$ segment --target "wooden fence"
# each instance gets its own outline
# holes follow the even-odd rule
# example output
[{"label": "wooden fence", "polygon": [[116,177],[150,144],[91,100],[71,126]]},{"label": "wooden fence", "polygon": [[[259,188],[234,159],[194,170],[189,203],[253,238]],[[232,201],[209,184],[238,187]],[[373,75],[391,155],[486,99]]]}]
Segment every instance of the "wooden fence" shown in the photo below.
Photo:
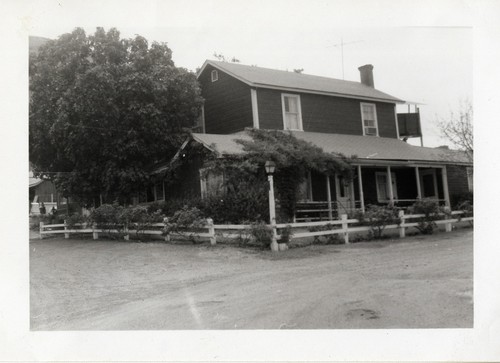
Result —
[{"label": "wooden fence", "polygon": [[[132,229],[122,226],[118,229],[106,229],[98,228],[94,225],[78,224],[70,227],[66,223],[60,224],[46,225],[40,222],[40,238],[50,234],[64,234],[65,238],[69,238],[70,234],[92,234],[94,239],[98,239],[100,233],[121,233],[127,241],[131,234],[139,234],[163,236],[165,240],[169,241],[171,237],[177,235],[186,237],[207,238],[213,246],[217,243],[217,237],[232,238],[250,238],[252,225],[215,225],[210,217],[203,228],[206,232],[192,231],[164,234],[165,223],[156,223],[143,230]],[[371,226],[361,225],[359,219],[350,219],[344,214],[340,219],[327,221],[313,222],[287,223],[267,226],[273,230],[273,234],[279,242],[281,237],[278,231],[287,228],[292,228],[291,239],[330,235],[339,235],[343,238],[345,243],[349,243],[349,235],[354,233],[367,232],[371,230]],[[406,215],[402,209],[399,213],[400,224],[387,225],[384,229],[397,229],[401,238],[405,237],[407,228],[419,226],[419,220],[426,215],[420,214]],[[460,217],[465,211],[453,211],[446,215],[442,214],[439,216],[446,218],[434,221],[438,225],[444,224],[446,232],[452,231],[452,223],[463,222],[472,222],[474,217]],[[309,231],[312,227],[319,227],[323,230]]]}]

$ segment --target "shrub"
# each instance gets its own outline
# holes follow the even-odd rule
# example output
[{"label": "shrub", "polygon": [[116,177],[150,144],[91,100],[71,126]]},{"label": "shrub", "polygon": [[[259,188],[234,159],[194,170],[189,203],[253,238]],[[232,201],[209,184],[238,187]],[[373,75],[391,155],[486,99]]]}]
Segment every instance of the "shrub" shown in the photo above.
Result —
[{"label": "shrub", "polygon": [[200,209],[193,207],[184,206],[183,208],[175,212],[172,217],[168,218],[165,224],[165,227],[163,231],[163,235],[168,235],[172,233],[175,233],[187,236],[194,242],[197,242],[194,232],[205,227],[206,221]]},{"label": "shrub", "polygon": [[256,242],[264,248],[268,248],[272,241],[273,235],[273,230],[265,222],[261,221],[259,222],[255,222],[250,225],[249,233],[251,234]]},{"label": "shrub", "polygon": [[[115,203],[113,204],[103,204],[97,208],[92,210],[88,218],[91,223],[95,224],[97,228],[102,230],[109,237],[115,238],[123,236],[123,229],[124,225],[121,216],[123,212],[124,207]],[[116,234],[112,233],[115,229],[118,233]]]},{"label": "shrub", "polygon": [[62,215],[57,214],[59,213],[53,213],[55,214],[35,215],[31,216],[30,219],[30,228],[31,230],[35,230],[39,229],[40,222],[42,222],[47,225],[50,224],[60,224],[64,223],[64,220],[66,216]]},{"label": "shrub", "polygon": [[365,213],[361,213],[357,215],[357,219],[359,219],[361,224],[364,224],[370,226],[372,234],[374,238],[378,239],[382,238],[383,232],[387,225],[394,224],[399,224],[402,222],[398,216],[398,210],[390,206],[368,205]]},{"label": "shrub", "polygon": [[290,243],[291,239],[292,234],[293,235],[292,231],[292,227],[288,225],[284,228],[281,229],[280,237],[279,243]]},{"label": "shrub", "polygon": [[437,226],[438,225],[434,222],[440,218],[439,213],[443,212],[443,211],[435,200],[425,199],[416,202],[413,206],[408,209],[411,214],[424,214],[424,217],[418,218],[418,225],[415,227],[423,234],[432,234]]},{"label": "shrub", "polygon": [[[344,242],[339,238],[338,234],[327,234],[329,235],[324,235],[314,236],[313,239],[314,237],[313,243],[330,244],[341,244]],[[329,224],[318,226],[309,227],[307,231],[312,232],[326,231],[335,229],[334,225],[329,223]]]},{"label": "shrub", "polygon": [[465,203],[469,203],[467,204],[473,205],[473,192],[464,192],[466,193],[454,194],[450,195],[450,204],[453,210],[461,209],[464,210],[461,206]]},{"label": "shrub", "polygon": [[121,226],[126,226],[130,229],[134,229],[136,231],[136,235],[141,241],[145,234],[145,230],[149,229],[154,223],[158,223],[163,221],[163,216],[160,210],[153,212],[149,212],[147,207],[143,206],[134,206],[130,207],[124,208],[119,212],[118,218],[119,224]]},{"label": "shrub", "polygon": [[78,225],[79,224],[83,224],[87,223],[88,219],[87,217],[77,213],[74,213],[69,216],[66,216],[65,219],[68,227],[72,229]]},{"label": "shrub", "polygon": [[237,187],[232,188],[221,194],[210,196],[200,202],[198,206],[204,213],[204,214],[213,218],[215,223],[241,224],[246,221],[257,222],[261,220],[268,220],[269,216],[268,202],[267,195],[262,187],[258,185],[252,186],[247,183],[239,183]]}]

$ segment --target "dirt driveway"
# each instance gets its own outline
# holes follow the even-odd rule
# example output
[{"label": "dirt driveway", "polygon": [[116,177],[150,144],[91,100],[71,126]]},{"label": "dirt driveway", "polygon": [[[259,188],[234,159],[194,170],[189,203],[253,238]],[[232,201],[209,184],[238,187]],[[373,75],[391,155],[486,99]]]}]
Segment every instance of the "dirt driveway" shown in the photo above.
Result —
[{"label": "dirt driveway", "polygon": [[226,246],[188,245],[60,239],[30,240],[31,329],[38,330],[238,329],[349,328],[470,328],[473,324],[472,284],[473,264],[472,229],[463,229],[427,237],[420,236],[381,242],[366,242],[336,246],[313,246],[291,250],[278,254]]}]

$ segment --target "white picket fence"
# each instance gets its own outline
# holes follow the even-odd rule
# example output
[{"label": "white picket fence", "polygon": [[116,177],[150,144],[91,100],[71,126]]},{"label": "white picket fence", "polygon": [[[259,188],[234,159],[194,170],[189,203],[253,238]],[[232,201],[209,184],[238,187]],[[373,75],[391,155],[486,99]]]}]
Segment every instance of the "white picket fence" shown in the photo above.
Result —
[{"label": "white picket fence", "polygon": [[[64,234],[65,238],[69,238],[70,234],[92,234],[94,239],[98,239],[100,233],[116,233],[120,232],[124,234],[124,239],[128,240],[131,234],[139,233],[147,235],[164,235],[164,240],[169,241],[173,235],[201,238],[208,238],[212,245],[217,244],[217,237],[230,238],[249,238],[252,225],[219,225],[213,224],[213,220],[209,218],[204,227],[208,232],[190,231],[165,235],[163,231],[166,223],[153,223],[149,229],[138,231],[134,229],[123,228],[119,231],[118,229],[99,229],[94,226],[90,226],[83,224],[77,224],[70,228],[66,223],[47,225],[40,223],[40,238],[52,234]],[[344,214],[337,220],[314,222],[304,222],[283,224],[269,225],[278,241],[282,238],[278,232],[280,229],[291,228],[292,232],[291,239],[330,235],[339,235],[343,238],[345,243],[349,243],[349,234],[371,231],[371,226],[355,225],[361,222],[357,219],[348,219],[348,216]],[[402,223],[389,225],[385,227],[386,230],[397,229],[401,238],[405,237],[407,228],[419,226],[419,221],[412,221],[425,216],[421,214],[406,215],[403,211],[399,211],[399,217]],[[467,217],[459,218],[465,211],[454,211],[447,215],[452,218],[437,220],[434,222],[438,225],[444,224],[446,233],[451,231],[453,223],[462,222],[469,222],[473,221],[473,217]],[[312,227],[322,227],[327,229],[312,232],[308,230]]]}]

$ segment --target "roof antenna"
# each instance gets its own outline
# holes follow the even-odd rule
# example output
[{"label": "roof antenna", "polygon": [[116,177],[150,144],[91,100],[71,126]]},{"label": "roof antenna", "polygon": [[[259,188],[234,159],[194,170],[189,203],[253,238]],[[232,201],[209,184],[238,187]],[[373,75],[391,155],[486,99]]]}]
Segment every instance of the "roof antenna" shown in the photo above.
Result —
[{"label": "roof antenna", "polygon": [[356,43],[363,42],[363,40],[361,40],[345,43],[343,41],[343,37],[341,37],[341,42],[336,44],[331,45],[330,47],[339,47],[340,45],[341,50],[342,68],[342,79],[345,80],[344,69],[344,58],[343,51],[344,45],[347,45]]}]

